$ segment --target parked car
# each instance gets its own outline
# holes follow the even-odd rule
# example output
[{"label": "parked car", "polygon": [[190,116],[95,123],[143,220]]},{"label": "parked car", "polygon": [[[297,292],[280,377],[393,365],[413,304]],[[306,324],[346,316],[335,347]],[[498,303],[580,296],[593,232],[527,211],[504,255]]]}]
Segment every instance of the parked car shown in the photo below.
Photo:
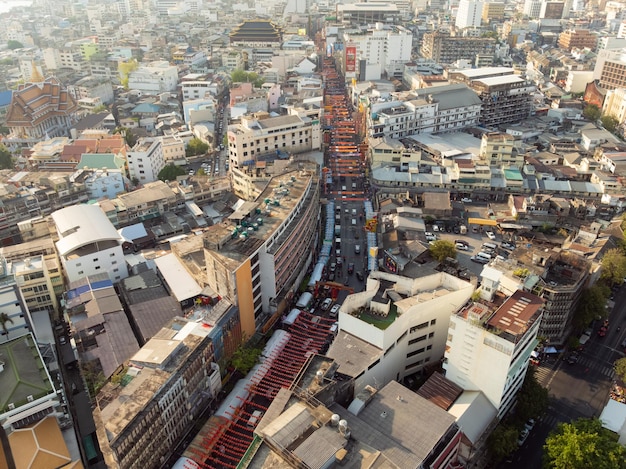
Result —
[{"label": "parked car", "polygon": [[534,428],[535,424],[536,423],[534,419],[530,418],[525,424],[525,428],[530,432]]},{"label": "parked car", "polygon": [[520,433],[518,440],[518,446],[520,446],[520,447],[524,444],[530,433],[530,431],[526,428],[524,428]]},{"label": "parked car", "polygon": [[330,311],[330,314],[332,317],[336,317],[340,308],[340,305],[338,304],[334,304],[336,305],[333,305]]},{"label": "parked car", "polygon": [[516,248],[517,247],[513,244],[508,242],[504,242],[500,244],[503,249],[512,250]]},{"label": "parked car", "polygon": [[349,263],[348,266],[348,274],[353,274],[354,270],[354,263]]},{"label": "parked car", "polygon": [[465,251],[469,250],[468,246],[466,244],[462,244],[457,242],[455,245],[456,249]]},{"label": "parked car", "polygon": [[364,280],[364,276],[362,272],[358,271],[357,273],[356,271],[356,275],[359,281],[363,281]]},{"label": "parked car", "polygon": [[496,238],[495,234],[491,231],[487,231],[486,234],[489,239],[493,240],[497,239]]},{"label": "parked car", "polygon": [[326,298],[323,302],[321,308],[322,310],[327,311],[330,307],[333,301],[331,298]]},{"label": "parked car", "polygon": [[461,199],[461,202],[466,203],[472,203],[472,199],[471,198],[467,198],[465,197]]}]

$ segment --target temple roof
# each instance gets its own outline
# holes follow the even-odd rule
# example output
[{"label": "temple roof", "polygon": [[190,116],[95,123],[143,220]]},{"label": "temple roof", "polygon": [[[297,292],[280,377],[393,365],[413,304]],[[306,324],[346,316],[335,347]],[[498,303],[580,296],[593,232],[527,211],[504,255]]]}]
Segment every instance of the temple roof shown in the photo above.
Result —
[{"label": "temple roof", "polygon": [[34,83],[26,83],[19,86],[17,90],[13,93],[12,101],[7,114],[6,123],[8,127],[35,127],[40,123],[52,117],[72,114],[78,110],[77,104],[65,88],[60,83],[55,77],[49,77],[42,82]]},{"label": "temple roof", "polygon": [[257,20],[247,20],[242,23],[231,31],[230,35],[230,43],[243,42],[275,42],[282,43],[282,29],[268,20],[255,19]]}]

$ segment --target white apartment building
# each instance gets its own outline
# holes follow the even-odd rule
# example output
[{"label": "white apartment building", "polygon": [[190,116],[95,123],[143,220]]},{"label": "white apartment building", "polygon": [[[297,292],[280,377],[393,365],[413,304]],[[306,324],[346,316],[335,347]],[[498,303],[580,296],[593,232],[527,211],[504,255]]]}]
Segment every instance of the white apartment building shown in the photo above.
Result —
[{"label": "white apartment building", "polygon": [[0,324],[0,344],[6,342],[29,332],[30,328],[30,314],[25,306],[22,294],[16,282],[15,276],[12,272],[4,257],[0,257],[0,304],[2,308],[1,312],[7,314],[9,320],[3,324]]},{"label": "white apartment building", "polygon": [[112,103],[114,99],[113,87],[110,81],[96,78],[92,76],[82,78],[72,85],[68,85],[67,88],[69,92],[76,101],[84,99],[95,99],[99,98],[100,102],[105,104]]},{"label": "white apartment building", "polygon": [[541,10],[542,2],[541,0],[525,0],[523,10],[524,15],[527,15],[530,19],[534,19],[539,18]]},{"label": "white apartment building", "polygon": [[367,75],[359,78],[363,80],[370,79],[378,79],[385,74],[389,77],[401,77],[405,63],[411,61],[412,39],[412,33],[404,27],[385,25],[381,23],[376,23],[375,28],[369,30],[362,34],[352,32],[344,34],[344,43],[356,45],[357,51],[356,57],[357,63],[357,76],[364,71],[358,69],[358,60],[365,60],[367,65]]},{"label": "white apartment building", "polygon": [[169,64],[167,61],[155,61],[148,64],[139,66],[136,70],[129,73],[128,87],[132,90],[139,90],[148,93],[156,94],[168,91],[175,91],[178,81],[178,74],[177,67]]},{"label": "white apartment building", "polygon": [[161,140],[157,138],[142,138],[137,143],[128,153],[127,158],[128,162],[129,176],[132,180],[136,178],[141,184],[152,182],[158,179],[158,174],[165,165],[165,160]]},{"label": "white apartment building", "polygon": [[[399,381],[441,360],[445,351],[450,318],[469,300],[474,290],[473,284],[448,274],[441,272],[418,278],[411,278],[380,271],[372,271],[367,280],[365,290],[348,296],[339,310],[339,333],[326,354],[340,365],[338,370],[356,378],[355,387],[356,392],[367,385],[383,386],[392,380]],[[395,315],[393,322],[384,329],[368,322],[367,318],[386,318]],[[355,360],[352,354],[360,354],[358,348],[353,346],[355,341],[366,343],[366,356]],[[363,367],[355,367],[353,363],[361,363]]]},{"label": "white apartment building", "polygon": [[52,71],[61,68],[60,63],[61,65],[61,58],[60,51],[55,48],[46,48],[42,50],[42,55],[45,66],[48,71]]},{"label": "white apartment building", "polygon": [[183,101],[206,98],[215,96],[218,92],[218,87],[216,83],[209,80],[192,80],[188,81],[181,81],[180,86]]},{"label": "white apartment building", "polygon": [[83,205],[70,206],[56,211],[51,214],[59,239],[56,243],[57,250],[63,266],[68,283],[72,282],[91,275],[102,274],[107,274],[112,282],[117,282],[129,275],[122,248],[123,239],[98,205]]},{"label": "white apartment building", "polygon": [[465,85],[459,84],[415,90],[404,95],[405,100],[377,101],[371,103],[368,115],[368,125],[370,137],[380,137],[384,136],[396,139],[417,134],[451,132],[477,124],[480,118],[481,106],[481,100],[475,92]]},{"label": "white apartment building", "polygon": [[176,162],[185,161],[186,154],[185,151],[185,143],[182,138],[177,135],[161,136],[160,138],[163,155],[165,165]]},{"label": "white apartment building", "polygon": [[21,260],[16,260],[10,263],[8,267],[18,286],[30,315],[35,315],[40,312],[44,312],[46,320],[51,312],[58,313],[59,309],[59,305],[55,291],[55,286],[62,285],[62,278],[58,261],[56,255],[43,256],[38,254],[37,256],[27,257]]},{"label": "white apartment building", "polygon": [[[445,359],[443,365],[447,378],[467,391],[481,391],[498,411],[499,418],[505,415],[515,402],[515,397],[522,385],[529,365],[530,355],[538,343],[536,339],[543,311],[543,300],[532,293],[517,290],[498,307],[493,304],[473,302],[455,314],[451,315],[446,346]],[[484,292],[489,286],[482,285],[481,296]]]},{"label": "white apartment building", "polygon": [[[89,194],[90,199],[99,199],[104,198],[113,199],[119,194],[127,191],[127,186],[123,172],[119,169],[99,169],[95,170],[79,170],[77,173],[83,173],[84,177],[83,182]],[[75,174],[70,177],[70,181],[77,176],[76,172]]]},{"label": "white apartment building", "polygon": [[60,63],[58,68],[66,68],[71,69],[77,71],[81,71],[86,66],[85,61],[82,54],[80,50],[74,50],[70,48],[68,49],[64,49],[59,52]]},{"label": "white apartment building", "polygon": [[477,28],[481,26],[483,7],[485,2],[478,0],[460,0],[460,1],[455,22],[455,26],[460,29],[471,28]]},{"label": "white apartment building", "polygon": [[228,142],[229,158],[231,166],[237,168],[248,165],[256,160],[267,158],[276,159],[279,152],[286,153],[299,153],[307,151],[321,149],[321,127],[318,119],[302,118],[297,115],[290,115],[275,117],[269,117],[267,113],[259,113],[259,115],[242,117],[241,123],[228,126]]}]

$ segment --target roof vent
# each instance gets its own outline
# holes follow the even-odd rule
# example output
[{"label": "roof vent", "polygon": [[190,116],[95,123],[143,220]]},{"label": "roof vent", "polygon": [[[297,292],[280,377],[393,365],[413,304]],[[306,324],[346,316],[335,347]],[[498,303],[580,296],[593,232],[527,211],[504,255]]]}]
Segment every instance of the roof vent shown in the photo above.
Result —
[{"label": "roof vent", "polygon": [[381,418],[385,419],[387,417],[387,413],[388,412],[384,411],[380,414]]},{"label": "roof vent", "polygon": [[27,401],[29,402],[33,402],[34,400],[34,399],[33,395],[28,395],[27,397]]},{"label": "roof vent", "polygon": [[10,410],[14,410],[15,408],[15,404],[13,403],[9,403],[8,405],[8,409]]}]

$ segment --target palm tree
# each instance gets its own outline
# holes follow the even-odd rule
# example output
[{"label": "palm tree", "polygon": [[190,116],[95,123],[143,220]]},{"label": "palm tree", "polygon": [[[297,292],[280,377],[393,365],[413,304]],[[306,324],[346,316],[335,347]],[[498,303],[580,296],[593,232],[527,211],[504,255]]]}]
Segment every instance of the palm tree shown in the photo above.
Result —
[{"label": "palm tree", "polygon": [[3,330],[3,333],[7,335],[8,337],[9,332],[6,323],[9,322],[14,325],[14,322],[10,316],[7,313],[3,312],[1,313],[0,314],[0,324]]}]

